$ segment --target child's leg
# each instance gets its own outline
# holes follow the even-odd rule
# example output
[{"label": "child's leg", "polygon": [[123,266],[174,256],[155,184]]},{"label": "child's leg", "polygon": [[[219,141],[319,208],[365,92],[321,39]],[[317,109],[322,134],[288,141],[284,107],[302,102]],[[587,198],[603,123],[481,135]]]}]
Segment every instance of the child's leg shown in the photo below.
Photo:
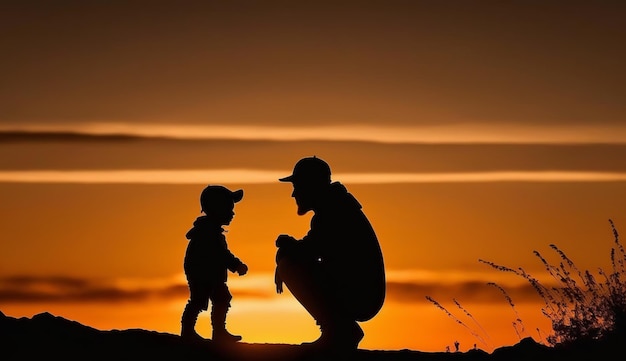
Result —
[{"label": "child's leg", "polygon": [[213,335],[212,337],[213,341],[224,342],[235,342],[240,340],[243,338],[238,335],[233,335],[228,332],[225,325],[226,321],[226,317],[232,297],[225,283],[216,287],[211,296],[212,306],[211,315],[211,319],[213,330]]},{"label": "child's leg", "polygon": [[201,310],[190,300],[189,300],[184,309],[181,319],[181,337],[193,337],[198,336],[195,330],[195,325],[199,314]]},{"label": "child's leg", "polygon": [[199,313],[203,310],[207,310],[209,297],[208,296],[208,289],[205,287],[198,287],[190,285],[190,297],[184,309],[181,319],[181,336],[185,338],[201,339],[201,336],[196,333],[195,328],[196,323]]}]

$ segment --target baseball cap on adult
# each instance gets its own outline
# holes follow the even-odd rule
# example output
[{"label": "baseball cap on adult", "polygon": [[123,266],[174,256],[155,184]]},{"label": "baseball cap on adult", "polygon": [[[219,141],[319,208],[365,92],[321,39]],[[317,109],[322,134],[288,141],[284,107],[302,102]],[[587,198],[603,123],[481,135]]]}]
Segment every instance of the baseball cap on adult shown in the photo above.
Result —
[{"label": "baseball cap on adult", "polygon": [[203,211],[211,208],[217,205],[220,206],[231,202],[236,203],[242,200],[243,196],[243,189],[232,191],[225,187],[220,185],[208,185],[202,192],[200,197],[200,201],[201,207]]},{"label": "baseball cap on adult", "polygon": [[306,157],[299,160],[295,165],[292,174],[286,177],[278,179],[282,182],[298,182],[296,183],[321,182],[330,183],[331,170],[328,164],[323,160],[315,156],[310,157]]}]

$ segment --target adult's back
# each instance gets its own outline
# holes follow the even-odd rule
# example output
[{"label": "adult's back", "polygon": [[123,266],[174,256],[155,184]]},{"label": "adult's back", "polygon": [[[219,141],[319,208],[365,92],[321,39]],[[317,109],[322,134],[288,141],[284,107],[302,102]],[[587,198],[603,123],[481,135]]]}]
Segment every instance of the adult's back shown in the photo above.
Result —
[{"label": "adult's back", "polygon": [[320,246],[319,252],[323,263],[333,275],[334,290],[339,293],[344,303],[344,308],[351,311],[355,320],[360,321],[367,321],[376,315],[383,305],[386,292],[384,262],[380,245],[372,225],[363,212],[361,205],[350,192],[340,182],[335,182],[330,185],[328,193],[322,197],[321,203],[311,221],[311,228],[305,239],[313,237]]}]

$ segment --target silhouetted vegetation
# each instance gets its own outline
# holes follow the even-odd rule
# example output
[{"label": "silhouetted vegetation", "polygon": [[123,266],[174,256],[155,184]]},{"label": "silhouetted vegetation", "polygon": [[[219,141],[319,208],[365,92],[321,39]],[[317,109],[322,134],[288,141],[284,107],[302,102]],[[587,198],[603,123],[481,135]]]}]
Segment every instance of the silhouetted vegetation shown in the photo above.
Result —
[{"label": "silhouetted vegetation", "polygon": [[[552,332],[545,337],[539,336],[552,346],[563,346],[603,340],[625,339],[626,333],[626,254],[613,220],[608,219],[613,233],[614,243],[610,255],[612,269],[610,273],[601,268],[598,269],[598,277],[594,276],[589,270],[581,271],[574,263],[560,248],[553,244],[549,246],[559,257],[558,265],[550,263],[537,251],[533,251],[545,267],[551,279],[556,282],[552,285],[544,284],[520,267],[515,269],[480,259],[479,262],[486,264],[500,271],[512,273],[523,278],[530,283],[533,288],[545,303],[542,312],[551,322]],[[513,322],[513,326],[520,340],[525,328],[512,300],[505,289],[491,281],[488,285],[496,287],[504,296],[508,303],[515,312],[516,318]],[[458,323],[467,328],[481,343],[485,344],[485,340],[469,327],[429,296],[425,297]],[[456,300],[455,304],[462,309]]]},{"label": "silhouetted vegetation", "polygon": [[529,282],[545,303],[542,313],[551,321],[552,333],[545,338],[549,344],[555,345],[592,340],[599,340],[609,337],[625,335],[626,329],[626,254],[620,241],[618,232],[612,220],[609,220],[614,238],[614,245],[610,254],[612,269],[611,274],[599,267],[598,273],[602,280],[598,280],[589,270],[583,271],[577,268],[573,261],[560,249],[552,243],[549,247],[558,254],[560,260],[558,265],[551,264],[537,251],[533,252],[541,261],[547,271],[557,285],[553,286],[545,286],[521,268],[513,269],[482,260],[478,260],[500,271],[511,272],[522,277]]}]

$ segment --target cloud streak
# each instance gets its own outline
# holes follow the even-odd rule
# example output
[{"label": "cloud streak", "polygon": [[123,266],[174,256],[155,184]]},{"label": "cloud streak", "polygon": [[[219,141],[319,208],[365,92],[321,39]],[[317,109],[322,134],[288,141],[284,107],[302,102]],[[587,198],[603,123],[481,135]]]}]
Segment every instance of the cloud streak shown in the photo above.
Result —
[{"label": "cloud streak", "polygon": [[491,123],[424,125],[361,125],[357,124],[312,126],[200,125],[103,122],[86,123],[30,124],[0,124],[0,133],[4,133],[5,138],[24,139],[28,137],[35,139],[53,135],[63,136],[67,139],[82,136],[95,137],[187,139],[192,140],[217,140],[222,139],[237,140],[292,141],[359,141],[383,143],[430,144],[626,144],[626,125],[614,124],[539,125],[533,124]]},{"label": "cloud streak", "polygon": [[[0,278],[0,303],[43,303],[102,302],[108,303],[127,302],[139,302],[151,299],[183,299],[188,297],[188,287],[185,283],[170,281],[165,283],[136,280],[130,285],[114,280],[95,280],[72,277],[46,277],[22,275],[12,277]],[[241,287],[236,289],[232,292],[242,298],[264,299],[271,296],[270,291],[257,288]]]},{"label": "cloud streak", "polygon": [[[46,277],[26,275],[0,278],[0,304],[19,303],[57,303],[90,302],[101,303],[140,302],[153,299],[162,300],[187,299],[188,295],[188,285],[179,279],[155,280],[98,280],[73,277]],[[468,302],[504,302],[500,293],[487,285],[489,276],[493,280],[495,276],[481,275],[459,278],[449,274],[439,273],[442,279],[423,279],[424,272],[412,271],[413,275],[423,275],[416,277],[399,277],[393,272],[388,272],[387,291],[387,301],[406,303],[426,303],[426,295],[439,300],[450,300],[454,298]],[[229,288],[236,298],[262,301],[281,296],[275,294],[273,284],[273,275],[269,274],[253,275],[247,279],[230,282]],[[517,301],[537,301],[538,297],[534,289],[529,285],[518,282],[500,280],[504,286]],[[436,276],[436,273],[428,273],[428,277]]]},{"label": "cloud streak", "polygon": [[[57,183],[92,184],[204,184],[208,178],[219,183],[263,184],[276,183],[277,179],[285,175],[286,171],[273,171],[242,169],[219,169],[215,170],[38,170],[16,171],[0,171],[0,183]],[[338,173],[332,177],[347,184],[442,183],[477,183],[500,182],[626,182],[626,172],[564,171],[487,171],[483,172],[414,173]]]}]

